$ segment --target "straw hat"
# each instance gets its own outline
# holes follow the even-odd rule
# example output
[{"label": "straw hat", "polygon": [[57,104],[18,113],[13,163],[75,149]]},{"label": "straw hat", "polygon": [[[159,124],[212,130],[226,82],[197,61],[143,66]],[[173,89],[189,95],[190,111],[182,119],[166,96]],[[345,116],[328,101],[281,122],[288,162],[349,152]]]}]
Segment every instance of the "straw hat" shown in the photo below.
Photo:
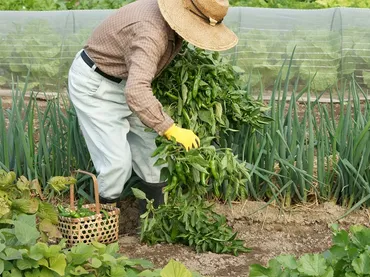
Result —
[{"label": "straw hat", "polygon": [[228,0],[158,0],[160,10],[164,18],[173,30],[180,35],[183,39],[196,46],[203,49],[215,51],[220,51],[229,49],[236,45],[238,41],[236,34],[225,26],[222,22],[227,13],[229,5]]}]

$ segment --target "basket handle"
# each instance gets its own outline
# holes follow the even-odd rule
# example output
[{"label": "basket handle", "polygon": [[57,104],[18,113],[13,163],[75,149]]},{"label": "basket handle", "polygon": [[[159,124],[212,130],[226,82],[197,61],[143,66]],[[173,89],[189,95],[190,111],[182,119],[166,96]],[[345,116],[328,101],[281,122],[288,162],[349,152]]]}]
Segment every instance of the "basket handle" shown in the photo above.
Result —
[{"label": "basket handle", "polygon": [[[100,204],[99,199],[98,184],[97,179],[95,175],[89,172],[78,169],[73,172],[77,172],[81,173],[86,174],[92,177],[94,185],[94,189],[95,205],[95,210],[97,214],[100,214]],[[70,206],[73,211],[75,209],[74,200],[74,186],[72,183],[70,186]]]}]

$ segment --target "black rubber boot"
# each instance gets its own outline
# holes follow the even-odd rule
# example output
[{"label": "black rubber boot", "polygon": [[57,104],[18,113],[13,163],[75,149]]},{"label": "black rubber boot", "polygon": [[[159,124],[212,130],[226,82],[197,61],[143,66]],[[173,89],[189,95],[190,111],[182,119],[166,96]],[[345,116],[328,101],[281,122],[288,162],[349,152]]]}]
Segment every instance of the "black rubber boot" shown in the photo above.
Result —
[{"label": "black rubber boot", "polygon": [[[158,206],[164,203],[164,198],[163,189],[166,185],[166,183],[165,182],[161,183],[150,183],[143,181],[142,180],[138,187],[138,189],[142,190],[146,195],[146,197],[150,200],[154,199],[154,208],[158,208]],[[147,204],[146,200],[139,200],[139,213],[140,215],[146,212],[146,204]]]},{"label": "black rubber boot", "polygon": [[121,205],[120,198],[112,199],[107,199],[103,197],[99,196],[99,202],[102,204],[111,204],[120,209],[121,207]]}]

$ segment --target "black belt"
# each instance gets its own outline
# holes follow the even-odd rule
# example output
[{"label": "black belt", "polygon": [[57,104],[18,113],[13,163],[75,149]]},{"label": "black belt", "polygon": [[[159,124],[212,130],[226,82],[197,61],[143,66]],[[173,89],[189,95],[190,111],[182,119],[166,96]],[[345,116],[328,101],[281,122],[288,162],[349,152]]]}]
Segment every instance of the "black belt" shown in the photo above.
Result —
[{"label": "black belt", "polygon": [[[98,67],[95,67],[94,71],[101,75],[102,76],[114,82],[119,83],[123,80],[122,79],[109,75],[100,70]],[[93,68],[95,64],[88,56],[85,51],[82,51],[81,54],[82,59],[84,60],[87,65],[91,68]]]}]

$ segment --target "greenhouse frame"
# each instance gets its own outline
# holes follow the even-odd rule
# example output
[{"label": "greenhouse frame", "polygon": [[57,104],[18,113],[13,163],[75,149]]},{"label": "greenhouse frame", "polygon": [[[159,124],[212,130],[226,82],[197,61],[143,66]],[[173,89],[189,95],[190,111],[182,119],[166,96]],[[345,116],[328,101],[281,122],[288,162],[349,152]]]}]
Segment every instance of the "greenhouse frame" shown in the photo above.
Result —
[{"label": "greenhouse frame", "polygon": [[[283,65],[292,60],[289,77],[293,83],[297,76],[304,82],[313,79],[311,88],[319,91],[338,84],[340,80],[354,75],[358,83],[366,87],[370,87],[370,26],[366,26],[367,19],[370,15],[370,10],[351,8],[334,8],[318,10],[303,10],[232,7],[224,22],[237,33],[240,42],[232,49],[222,53],[231,63],[244,71],[245,83],[250,82],[254,87],[263,84],[266,88],[272,85]],[[65,88],[69,67],[77,51],[82,48],[91,31],[103,20],[115,10],[76,10],[74,11],[0,11],[0,88],[9,89],[15,79],[21,87],[28,75],[28,88],[43,91],[58,91]],[[287,67],[283,67],[283,79],[285,78]]]}]

